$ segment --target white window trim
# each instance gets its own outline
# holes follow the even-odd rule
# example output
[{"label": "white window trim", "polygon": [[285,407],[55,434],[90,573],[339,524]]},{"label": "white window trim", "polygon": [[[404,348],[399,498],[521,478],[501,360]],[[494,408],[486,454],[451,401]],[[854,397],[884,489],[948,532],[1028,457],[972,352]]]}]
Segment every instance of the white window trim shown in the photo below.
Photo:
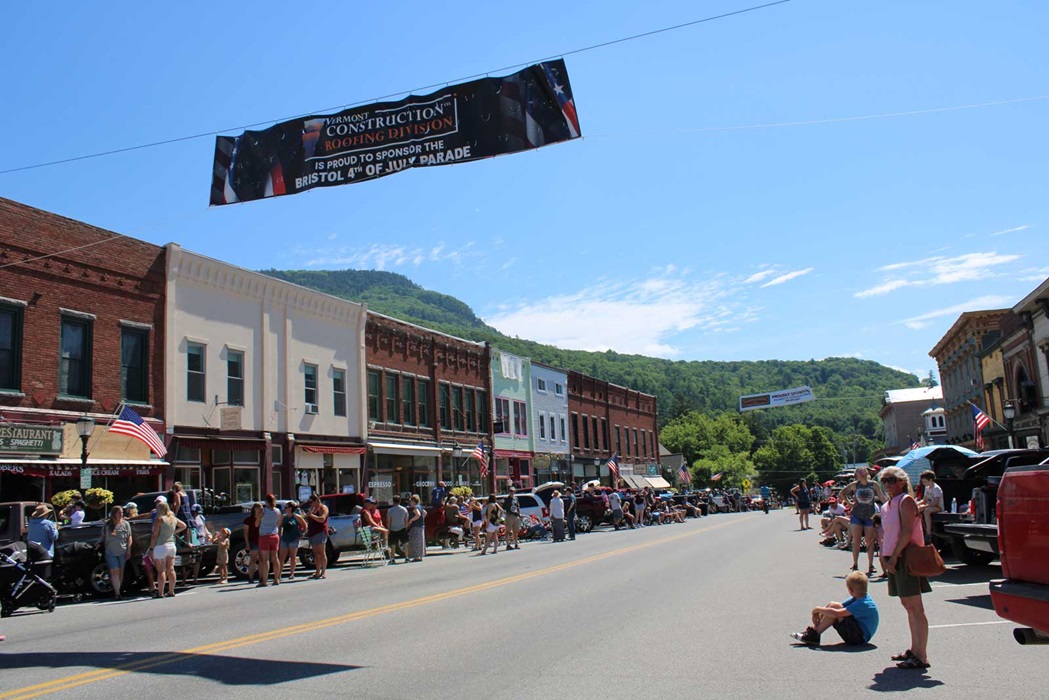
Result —
[{"label": "white window trim", "polygon": [[59,310],[61,315],[67,316],[83,320],[97,321],[97,316],[94,314],[69,309],[60,307]]},{"label": "white window trim", "polygon": [[154,327],[153,324],[121,319],[118,324],[122,327],[137,330],[153,331]]},{"label": "white window trim", "polygon": [[[536,392],[545,394],[549,392],[546,387],[546,380],[540,377],[536,377]],[[539,384],[542,383],[542,386]]]},{"label": "white window trim", "polygon": [[22,307],[24,308],[28,306],[28,302],[16,299],[5,297],[0,296],[0,303],[2,303],[14,306]]}]

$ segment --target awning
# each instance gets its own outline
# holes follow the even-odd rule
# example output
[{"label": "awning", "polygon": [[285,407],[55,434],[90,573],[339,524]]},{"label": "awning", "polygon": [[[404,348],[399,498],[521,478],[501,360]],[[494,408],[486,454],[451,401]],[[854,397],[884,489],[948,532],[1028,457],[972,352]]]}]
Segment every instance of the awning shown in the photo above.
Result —
[{"label": "awning", "polygon": [[624,480],[631,488],[642,489],[650,486],[649,482],[645,477],[638,475],[620,475],[620,479]]},{"label": "awning", "polygon": [[658,477],[643,477],[653,488],[657,488],[664,489],[672,487],[664,478],[656,476]]},{"label": "awning", "polygon": [[368,447],[378,454],[387,454],[417,456],[435,457],[446,451],[438,447],[423,445],[403,443],[368,442]]},{"label": "awning", "polygon": [[349,454],[362,455],[366,453],[368,447],[350,446],[326,445],[306,445],[298,444],[306,453],[321,454]]},{"label": "awning", "polygon": [[[59,459],[52,460],[0,460],[0,473],[20,474],[33,477],[56,478],[69,478],[79,476],[81,469],[81,461],[76,459]],[[94,476],[107,477],[162,476],[170,463],[154,460],[107,460],[91,461],[89,458],[87,466],[91,469]]]}]

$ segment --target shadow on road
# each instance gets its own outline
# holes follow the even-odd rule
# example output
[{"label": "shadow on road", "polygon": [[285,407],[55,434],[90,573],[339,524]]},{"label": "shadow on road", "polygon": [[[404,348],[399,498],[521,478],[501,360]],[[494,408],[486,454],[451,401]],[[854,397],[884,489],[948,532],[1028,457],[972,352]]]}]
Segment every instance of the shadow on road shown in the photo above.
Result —
[{"label": "shadow on road", "polygon": [[992,598],[988,593],[981,595],[974,595],[961,598],[949,599],[945,602],[991,610],[994,610]]},{"label": "shadow on road", "polygon": [[173,652],[169,653],[121,652],[65,652],[60,654],[48,653],[11,653],[0,655],[0,670],[36,667],[49,669],[72,668],[93,668],[128,672],[201,678],[233,686],[259,686],[272,685],[356,670],[359,666],[248,658]]},{"label": "shadow on road", "polygon": [[949,566],[943,574],[930,580],[934,584],[939,583],[955,585],[988,582],[993,579],[1002,578],[1001,567],[990,566],[959,566],[953,567]]},{"label": "shadow on road", "polygon": [[880,692],[902,692],[917,688],[932,688],[944,685],[943,681],[929,677],[926,671],[907,670],[890,667],[872,677],[872,684],[868,687],[872,690]]},{"label": "shadow on road", "polygon": [[871,651],[879,649],[876,644],[868,643],[861,645],[850,645],[843,643],[827,645],[822,645],[818,647],[810,647],[817,651],[840,653],[855,653]]}]

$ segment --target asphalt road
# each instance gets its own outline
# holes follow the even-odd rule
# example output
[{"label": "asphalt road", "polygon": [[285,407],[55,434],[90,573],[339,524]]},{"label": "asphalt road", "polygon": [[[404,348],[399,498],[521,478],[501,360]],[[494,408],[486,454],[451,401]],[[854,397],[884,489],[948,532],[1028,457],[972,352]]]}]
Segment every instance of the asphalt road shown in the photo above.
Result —
[{"label": "asphalt road", "polygon": [[887,597],[884,582],[871,585],[883,619],[872,646],[856,651],[839,646],[832,630],[819,650],[795,646],[788,633],[804,626],[811,605],[846,597],[843,580],[850,563],[848,554],[818,547],[816,532],[798,532],[792,512],[717,515],[676,525],[617,532],[600,530],[567,543],[525,543],[521,550],[482,557],[467,552],[433,553],[422,563],[370,569],[339,565],[322,581],[301,580],[260,590],[245,584],[202,586],[166,600],[137,599],[61,606],[55,613],[22,612],[0,622],[0,699],[51,695],[70,698],[348,696],[490,700],[505,698],[757,698],[849,698],[904,691],[921,698],[1045,698],[1046,647],[1021,647],[1011,639],[1011,624],[1000,621],[990,607],[986,581],[1001,574],[995,567],[953,569],[936,582],[926,602],[931,624],[929,672],[898,671],[887,657],[909,646],[906,620],[899,603]]}]

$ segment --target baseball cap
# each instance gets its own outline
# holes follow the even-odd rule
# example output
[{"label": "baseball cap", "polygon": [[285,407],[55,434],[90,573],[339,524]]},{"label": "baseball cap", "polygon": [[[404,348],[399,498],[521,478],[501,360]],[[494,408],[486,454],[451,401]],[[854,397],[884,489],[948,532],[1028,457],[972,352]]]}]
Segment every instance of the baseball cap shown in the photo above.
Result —
[{"label": "baseball cap", "polygon": [[196,513],[198,512],[202,512],[202,506],[199,504],[194,504],[191,508],[191,512]]},{"label": "baseball cap", "polygon": [[158,495],[155,500],[154,503],[161,503],[159,502],[168,503],[167,498],[163,495]]},{"label": "baseball cap", "polygon": [[364,498],[364,502],[367,503],[376,504],[377,502],[374,498],[370,497]]}]

